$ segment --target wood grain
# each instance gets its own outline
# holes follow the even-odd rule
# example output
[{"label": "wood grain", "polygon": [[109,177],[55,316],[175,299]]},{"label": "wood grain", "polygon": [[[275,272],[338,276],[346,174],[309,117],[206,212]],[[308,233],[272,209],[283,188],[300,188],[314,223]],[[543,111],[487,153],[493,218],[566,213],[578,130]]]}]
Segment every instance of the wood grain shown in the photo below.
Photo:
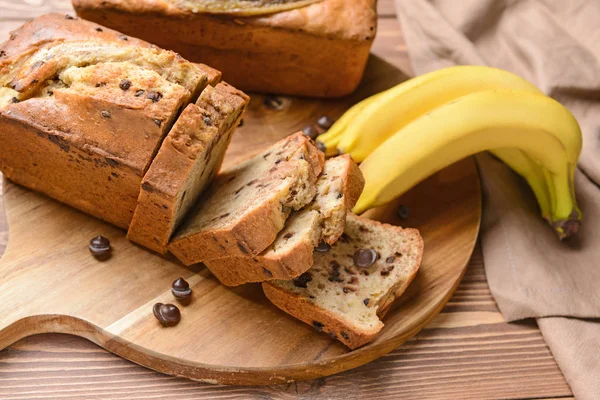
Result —
[{"label": "wood grain", "polygon": [[[414,398],[453,399],[526,399],[573,399],[569,389],[536,327],[531,324],[508,324],[503,322],[487,286],[479,247],[456,294],[437,318],[417,336],[383,358],[362,367],[327,378],[290,385],[253,388],[214,386],[162,375],[118,358],[84,339],[63,335],[41,335],[22,340],[0,353],[0,398],[137,399],[155,398],[202,399],[297,399],[331,398],[336,399],[375,398],[389,399]],[[393,14],[393,0],[379,0],[379,9],[385,17],[379,19],[379,32],[372,51],[410,75],[410,67],[398,23]],[[48,1],[0,0],[0,36],[19,26],[24,20],[47,10]],[[454,366],[453,358],[448,362],[447,354],[463,360],[462,364],[480,365],[481,374],[472,378]],[[0,216],[0,248],[6,244],[6,225]],[[6,15],[17,6],[24,10],[11,21]],[[59,8],[69,9],[68,0],[54,1]],[[436,387],[436,393],[427,393],[426,387]]]}]

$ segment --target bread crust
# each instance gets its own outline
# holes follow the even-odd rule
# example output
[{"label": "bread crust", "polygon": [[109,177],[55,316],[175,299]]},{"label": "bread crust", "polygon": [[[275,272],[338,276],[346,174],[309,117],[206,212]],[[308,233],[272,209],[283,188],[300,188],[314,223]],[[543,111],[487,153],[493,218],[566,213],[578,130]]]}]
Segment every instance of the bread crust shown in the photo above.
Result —
[{"label": "bread crust", "polygon": [[220,83],[213,89],[208,87],[201,95],[196,104],[189,104],[163,142],[159,151],[143,179],[136,209],[127,236],[131,240],[161,254],[166,254],[168,241],[182,219],[208,186],[220,168],[227,148],[249,100],[247,95],[225,83]]},{"label": "bread crust", "polygon": [[188,59],[207,63],[222,71],[227,80],[243,90],[320,97],[339,97],[354,91],[361,79],[377,29],[376,0],[326,0],[297,9],[258,17],[238,17],[193,13],[189,10],[179,8],[163,0],[73,0],[74,7],[80,16],[142,38],[158,45],[175,50]]}]

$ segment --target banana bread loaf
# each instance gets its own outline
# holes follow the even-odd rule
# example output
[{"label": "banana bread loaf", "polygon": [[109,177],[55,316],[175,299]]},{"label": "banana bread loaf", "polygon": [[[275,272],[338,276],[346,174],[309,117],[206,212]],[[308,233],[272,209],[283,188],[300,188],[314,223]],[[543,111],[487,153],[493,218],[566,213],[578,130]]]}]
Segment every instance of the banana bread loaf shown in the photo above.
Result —
[{"label": "banana bread loaf", "polygon": [[136,206],[142,178],[149,167],[165,136],[183,108],[197,97],[209,81],[219,79],[219,74],[211,68],[196,65],[185,60],[178,55],[90,22],[63,15],[49,14],[30,21],[12,33],[8,41],[0,45],[0,170],[10,179],[27,187],[43,192],[56,199],[123,228],[128,228]]},{"label": "banana bread loaf", "polygon": [[228,257],[257,255],[269,246],[275,239],[292,209],[297,210],[310,203],[316,194],[316,181],[323,168],[324,156],[306,136],[299,132],[274,144],[266,150],[247,161],[219,175],[208,192],[186,218],[182,226],[175,234],[168,248],[182,263],[190,265],[209,260]]},{"label": "banana bread loaf", "polygon": [[314,253],[314,266],[296,279],[289,281],[278,280],[263,282],[263,289],[268,299],[280,309],[324,332],[328,333],[352,349],[362,346],[375,338],[384,326],[380,319],[384,317],[394,300],[402,294],[416,275],[422,259],[423,249],[423,240],[416,229],[404,229],[353,215],[348,213],[345,234],[327,251]]},{"label": "banana bread loaf", "polygon": [[164,255],[169,240],[174,230],[178,227],[185,216],[212,181],[220,167],[234,131],[242,117],[243,112],[249,99],[245,94],[225,83],[220,83],[214,88],[209,86],[204,90],[195,104],[189,104],[182,113],[164,141],[143,180],[137,206],[127,236],[131,240]]},{"label": "banana bread loaf", "polygon": [[[205,261],[207,268],[226,286],[235,286],[246,283],[278,279],[288,280],[296,277],[312,267],[314,247],[321,241],[332,244],[341,236],[345,227],[347,214],[355,204],[364,186],[364,179],[360,170],[348,154],[326,160],[322,175],[317,179],[317,195],[311,204],[299,211],[293,212],[286,222],[283,230],[279,232],[275,241],[258,256],[231,257]],[[327,246],[323,243],[320,247]]]},{"label": "banana bread loaf", "polygon": [[179,0],[73,0],[74,7],[80,16],[178,52],[190,60],[204,62],[222,71],[226,80],[243,90],[320,97],[335,97],[348,94],[356,88],[362,76],[376,31],[376,0],[321,0],[297,9],[255,16],[245,16],[197,12]]}]

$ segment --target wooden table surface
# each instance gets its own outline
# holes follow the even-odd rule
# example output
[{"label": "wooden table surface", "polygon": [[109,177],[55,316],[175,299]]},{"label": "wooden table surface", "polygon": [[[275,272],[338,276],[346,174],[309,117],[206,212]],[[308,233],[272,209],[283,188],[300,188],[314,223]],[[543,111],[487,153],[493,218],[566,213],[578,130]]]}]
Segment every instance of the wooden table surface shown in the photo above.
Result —
[{"label": "wooden table surface", "polygon": [[[83,339],[66,335],[50,334],[26,338],[0,352],[0,399],[218,399],[368,399],[467,399],[573,399],[572,394],[534,322],[506,324],[490,293],[486,280],[481,250],[478,246],[473,256],[464,279],[455,294],[439,316],[418,335],[385,357],[357,369],[326,378],[282,386],[260,387],[232,387],[203,384],[159,374],[119,358]],[[373,48],[374,53],[410,74],[410,68],[399,25],[395,17],[393,0],[379,0],[379,32]],[[7,37],[8,32],[22,24],[25,20],[47,12],[73,12],[68,0],[0,0],[0,41]],[[6,223],[0,211],[0,254],[8,239]]]}]

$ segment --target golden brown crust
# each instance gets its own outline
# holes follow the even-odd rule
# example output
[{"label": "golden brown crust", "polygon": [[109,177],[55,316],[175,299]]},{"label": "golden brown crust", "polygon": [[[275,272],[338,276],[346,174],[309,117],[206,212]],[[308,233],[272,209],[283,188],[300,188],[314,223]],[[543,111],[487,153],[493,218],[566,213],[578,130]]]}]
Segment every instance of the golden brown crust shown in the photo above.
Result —
[{"label": "golden brown crust", "polygon": [[131,240],[161,254],[166,253],[168,241],[184,216],[202,194],[220,168],[226,151],[234,131],[242,117],[243,112],[249,99],[245,94],[225,83],[220,83],[213,89],[208,87],[198,99],[197,104],[189,104],[180,116],[170,133],[166,137],[143,180],[137,206],[127,236]]},{"label": "golden brown crust", "polygon": [[319,331],[327,333],[347,346],[351,349],[355,349],[371,341],[376,337],[383,327],[383,323],[369,330],[360,330],[353,327],[351,322],[344,321],[340,316],[315,305],[303,297],[286,291],[279,287],[269,284],[269,282],[265,282],[261,285],[267,298],[276,306],[287,313],[312,326]]},{"label": "golden brown crust", "polygon": [[327,0],[298,9],[260,17],[228,17],[194,13],[176,7],[162,0],[74,0],[74,6],[80,16],[137,36],[164,47],[175,50],[190,60],[205,62],[224,72],[225,79],[243,90],[323,97],[339,97],[352,92],[360,82],[376,30],[376,0]]},{"label": "golden brown crust", "polygon": [[[0,88],[13,99],[0,98],[0,168],[7,177],[123,228],[127,228],[132,217],[141,181],[163,139],[183,107],[207,85],[208,78],[202,70],[173,53],[84,20],[70,18],[57,14],[49,14],[30,21],[11,34],[11,38],[0,46]],[[217,73],[211,79],[218,79]]]}]

